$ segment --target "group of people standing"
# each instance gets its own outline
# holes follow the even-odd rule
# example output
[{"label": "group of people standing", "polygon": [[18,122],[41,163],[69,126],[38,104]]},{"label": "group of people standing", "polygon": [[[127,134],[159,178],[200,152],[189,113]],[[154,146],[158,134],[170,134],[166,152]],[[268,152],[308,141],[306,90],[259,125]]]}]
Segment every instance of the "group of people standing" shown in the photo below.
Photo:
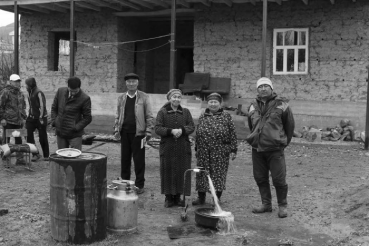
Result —
[{"label": "group of people standing", "polygon": [[[164,207],[182,206],[181,194],[190,195],[191,183],[190,176],[184,178],[185,171],[191,168],[192,150],[189,136],[195,132],[195,149],[198,167],[205,171],[196,174],[196,188],[199,197],[193,201],[193,205],[204,205],[206,200],[206,194],[209,190],[208,174],[211,178],[219,201],[225,188],[229,162],[237,157],[237,139],[235,125],[230,114],[222,108],[223,97],[216,92],[207,96],[207,107],[200,116],[196,127],[190,111],[181,105],[182,93],[180,89],[171,89],[166,95],[168,102],[164,104],[158,112],[155,124],[149,95],[138,90],[139,76],[130,72],[124,78],[128,91],[120,95],[118,99],[114,127],[115,137],[121,139],[121,179],[131,180],[131,160],[134,159],[135,183],[138,195],[145,192],[145,143],[150,139],[153,129],[160,138],[160,163],[161,193],[165,196]],[[279,209],[278,216],[282,218],[287,217],[287,200],[288,186],[286,182],[286,167],[284,151],[291,141],[295,125],[292,112],[287,102],[277,96],[273,89],[272,81],[268,78],[263,77],[256,82],[257,96],[248,109],[248,123],[251,133],[245,138],[252,148],[253,175],[260,192],[262,205],[252,209],[253,213],[272,212],[272,199],[269,178],[269,172],[275,187]],[[20,129],[25,126],[27,130],[27,142],[35,144],[34,131],[38,129],[41,148],[45,159],[49,158],[49,148],[47,130],[47,112],[45,95],[37,86],[35,78],[28,78],[25,82],[28,93],[29,112],[27,116],[25,97],[20,90],[21,78],[16,74],[12,74],[8,85],[0,92],[0,121],[3,128],[3,140],[5,140],[5,129]],[[54,98],[51,110],[51,125],[55,127],[58,149],[71,147],[81,150],[84,128],[92,121],[90,97],[81,90],[81,80],[75,76],[67,79],[67,87],[59,88]],[[22,138],[15,138],[15,144],[22,144]],[[17,160],[17,164],[22,164],[23,159],[21,155]],[[42,158],[36,154],[32,160]]]},{"label": "group of people standing", "polygon": [[[196,173],[196,188],[199,197],[193,201],[193,205],[204,205],[206,200],[206,194],[209,190],[208,174],[212,180],[219,200],[226,187],[226,179],[230,160],[234,160],[237,155],[237,139],[235,125],[230,114],[222,108],[222,96],[217,93],[213,93],[207,96],[207,107],[199,118],[197,127],[196,127],[190,111],[181,105],[182,93],[179,89],[172,89],[166,94],[168,102],[164,104],[158,112],[155,124],[150,100],[148,95],[137,89],[139,82],[139,76],[132,73],[124,77],[128,91],[119,96],[114,127],[116,137],[121,139],[121,178],[127,180],[131,179],[131,160],[133,156],[135,167],[137,194],[144,194],[145,152],[144,142],[150,140],[152,128],[160,138],[160,163],[161,193],[165,196],[164,207],[182,206],[183,202],[180,198],[181,194],[190,195],[191,183],[189,177],[184,178],[185,171],[191,168],[191,160],[192,156],[189,135],[196,132],[195,148],[197,165],[207,172]],[[269,172],[271,173],[273,184],[276,189],[279,209],[278,216],[282,218],[287,217],[287,197],[288,187],[286,181],[286,167],[284,155],[284,148],[288,146],[292,138],[294,130],[294,120],[292,112],[287,102],[279,98],[273,91],[273,85],[270,79],[263,77],[257,81],[257,90],[258,94],[255,100],[250,106],[248,112],[248,123],[251,132],[247,138],[247,142],[252,146],[252,157],[254,178],[259,188],[262,203],[260,207],[253,208],[252,212],[257,213],[272,212]]]},{"label": "group of people standing", "polygon": [[[32,77],[25,79],[26,88],[28,93],[28,100],[29,110],[27,115],[26,110],[26,102],[25,97],[21,89],[21,80],[20,76],[16,74],[12,74],[7,85],[0,91],[0,121],[3,128],[3,134],[2,139],[4,143],[9,143],[9,137],[6,136],[6,129],[21,129],[25,127],[27,130],[27,143],[31,143],[35,144],[34,133],[37,128],[39,139],[43,154],[43,159],[40,154],[33,154],[32,161],[36,161],[40,159],[48,160],[50,154],[47,131],[48,121],[48,117],[45,94],[37,87],[36,79]],[[58,149],[71,147],[82,150],[82,136],[84,133],[84,128],[92,121],[91,110],[91,102],[90,97],[81,90],[81,80],[76,77],[72,77],[67,80],[67,87],[59,88],[55,96],[51,109],[51,125],[55,127]],[[22,153],[18,153],[16,164],[21,165],[25,164]],[[22,137],[15,137],[15,144],[22,144]]]}]

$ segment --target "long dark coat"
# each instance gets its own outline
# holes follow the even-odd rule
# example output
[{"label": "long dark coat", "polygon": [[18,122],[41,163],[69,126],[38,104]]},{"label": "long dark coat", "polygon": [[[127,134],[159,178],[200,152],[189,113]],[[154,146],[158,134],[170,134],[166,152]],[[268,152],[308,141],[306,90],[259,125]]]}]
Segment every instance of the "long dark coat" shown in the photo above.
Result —
[{"label": "long dark coat", "polygon": [[[196,133],[196,149],[197,165],[205,168],[209,173],[216,191],[222,191],[226,189],[226,179],[229,163],[229,159],[230,153],[237,153],[237,141],[234,123],[230,114],[221,109],[212,115],[207,108],[204,113],[199,118],[199,124]],[[209,191],[209,184],[208,179],[205,174],[202,172],[196,175],[196,190],[203,192]]]},{"label": "long dark coat", "polygon": [[[171,108],[171,104],[168,103],[160,109],[156,118],[155,133],[161,136],[160,149],[160,164],[161,186],[161,193],[163,194],[170,195],[183,194],[184,188],[184,173],[186,170],[191,168],[191,147],[189,139],[189,135],[194,132],[195,128],[191,113],[187,108],[182,108],[180,105],[176,111]],[[186,184],[185,195],[190,196],[191,185],[190,172],[188,172],[186,179]],[[178,129],[182,128],[182,135],[177,139],[171,134],[172,129]]]}]

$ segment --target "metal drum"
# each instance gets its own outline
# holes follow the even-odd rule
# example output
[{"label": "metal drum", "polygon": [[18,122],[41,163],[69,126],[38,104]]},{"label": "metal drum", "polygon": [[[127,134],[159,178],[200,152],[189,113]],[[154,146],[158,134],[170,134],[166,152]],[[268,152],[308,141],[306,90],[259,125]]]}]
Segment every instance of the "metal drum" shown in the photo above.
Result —
[{"label": "metal drum", "polygon": [[104,154],[86,152],[75,158],[65,158],[53,153],[50,157],[50,205],[51,227],[51,234],[52,238],[58,241],[80,244],[89,243],[105,239],[106,235],[107,182],[106,178],[107,166],[107,158]]},{"label": "metal drum", "polygon": [[138,197],[135,191],[134,185],[134,181],[124,180],[113,180],[112,182],[113,184],[108,186],[107,205],[107,231],[115,233],[128,233],[135,232],[137,229],[138,205]]}]

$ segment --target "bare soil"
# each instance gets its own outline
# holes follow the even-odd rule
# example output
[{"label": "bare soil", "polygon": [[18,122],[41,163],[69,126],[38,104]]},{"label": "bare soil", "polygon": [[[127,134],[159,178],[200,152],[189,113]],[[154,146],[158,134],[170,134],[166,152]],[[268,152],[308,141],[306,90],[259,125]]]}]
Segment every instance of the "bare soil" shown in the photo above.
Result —
[{"label": "bare soil", "polygon": [[[195,233],[186,238],[168,239],[167,226],[195,226],[194,209],[191,205],[188,212],[189,222],[181,222],[180,215],[183,209],[178,207],[164,208],[164,197],[160,192],[159,160],[158,149],[148,148],[146,154],[146,192],[139,196],[138,232],[130,235],[117,235],[109,234],[105,240],[90,245],[245,245],[312,245],[316,246],[327,245],[369,245],[369,158],[359,144],[346,146],[312,145],[301,143],[294,143],[286,149],[286,155],[289,190],[288,198],[289,206],[289,217],[280,220],[277,215],[277,204],[273,188],[273,212],[259,215],[251,213],[252,206],[260,203],[259,193],[252,174],[251,151],[249,146],[240,141],[238,157],[231,163],[227,178],[227,188],[222,198],[222,209],[234,213],[237,233],[223,236],[214,231],[209,234]],[[10,213],[0,216],[0,245],[68,245],[53,240],[50,233],[49,198],[49,162],[39,161],[33,164],[35,172],[30,172],[18,166],[15,174],[6,172],[1,164],[0,171],[0,208],[8,209]],[[108,143],[93,150],[108,155],[108,181],[115,179],[120,171],[119,143]],[[55,136],[50,136],[51,154],[56,150]],[[211,204],[211,196],[207,195],[207,202]],[[193,187],[193,199],[196,195]],[[197,161],[193,159],[193,167]],[[92,146],[82,146],[86,149]],[[195,184],[193,176],[192,187]],[[93,146],[99,144],[95,141]]]}]

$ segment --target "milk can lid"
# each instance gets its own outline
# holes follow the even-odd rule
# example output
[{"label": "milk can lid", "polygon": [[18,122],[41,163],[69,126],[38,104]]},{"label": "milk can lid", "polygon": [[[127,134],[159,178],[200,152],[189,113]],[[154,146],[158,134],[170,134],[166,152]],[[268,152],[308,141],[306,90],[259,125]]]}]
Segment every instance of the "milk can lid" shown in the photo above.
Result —
[{"label": "milk can lid", "polygon": [[120,179],[122,180],[113,180],[112,182],[113,184],[118,186],[118,190],[126,190],[126,187],[130,187],[133,188],[135,183],[134,181],[128,180],[124,180]]}]

